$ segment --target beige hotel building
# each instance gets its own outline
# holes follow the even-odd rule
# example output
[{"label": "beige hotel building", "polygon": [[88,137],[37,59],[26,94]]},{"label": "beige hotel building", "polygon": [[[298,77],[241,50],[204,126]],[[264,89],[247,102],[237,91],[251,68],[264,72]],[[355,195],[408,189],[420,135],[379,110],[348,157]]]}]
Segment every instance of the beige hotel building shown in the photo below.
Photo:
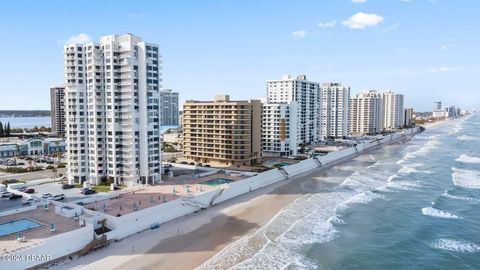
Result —
[{"label": "beige hotel building", "polygon": [[186,100],[183,106],[183,123],[184,146],[183,150],[185,160],[197,163],[225,166],[246,166],[255,164],[261,155],[261,124],[262,104],[260,100],[238,101],[231,101],[228,95],[215,96],[215,101],[202,101]]}]

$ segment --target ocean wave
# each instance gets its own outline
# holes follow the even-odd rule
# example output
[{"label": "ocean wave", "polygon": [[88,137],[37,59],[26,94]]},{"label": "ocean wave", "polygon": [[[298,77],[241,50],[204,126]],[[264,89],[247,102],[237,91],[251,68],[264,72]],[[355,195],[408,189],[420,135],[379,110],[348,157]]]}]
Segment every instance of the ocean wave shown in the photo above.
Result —
[{"label": "ocean wave", "polygon": [[453,172],[452,175],[452,179],[455,186],[472,189],[480,189],[480,171],[467,170],[465,169],[452,168]]},{"label": "ocean wave", "polygon": [[417,191],[422,187],[423,187],[421,183],[417,181],[417,182],[406,181],[394,180],[396,181],[391,181],[386,184],[388,185],[378,188],[377,189],[377,190],[383,192],[390,193],[398,191]]},{"label": "ocean wave", "polygon": [[439,148],[440,145],[441,147],[441,142],[435,139],[436,137],[437,136],[432,136],[432,139],[431,139],[425,144],[421,147],[415,151],[407,153],[406,152],[404,159],[408,160],[417,158],[419,155],[421,156],[425,155],[429,153],[433,150]]},{"label": "ocean wave", "polygon": [[480,199],[472,198],[473,197],[458,196],[450,194],[448,191],[445,191],[442,195],[442,196],[447,198],[459,200],[463,201],[480,202]]},{"label": "ocean wave", "polygon": [[471,136],[467,135],[463,135],[456,138],[462,141],[476,141],[480,140],[480,137]]},{"label": "ocean wave", "polygon": [[450,251],[462,253],[473,253],[480,252],[480,246],[477,244],[465,241],[449,239],[440,239],[430,245],[434,248]]},{"label": "ocean wave", "polygon": [[351,197],[342,203],[338,205],[336,209],[340,211],[343,211],[347,209],[351,206],[355,204],[366,204],[376,199],[382,199],[386,198],[382,195],[368,191],[366,192],[359,193],[354,196]]},{"label": "ocean wave", "polygon": [[301,247],[307,244],[327,242],[339,237],[334,225],[343,222],[340,218],[335,218],[335,206],[353,195],[353,191],[332,191],[327,193],[307,194],[298,199],[275,215],[269,222],[252,235],[246,236],[228,246],[208,261],[201,265],[198,269],[283,269],[290,267],[297,269],[314,269],[316,265],[302,255]]},{"label": "ocean wave", "polygon": [[453,219],[460,219],[462,218],[458,216],[445,211],[440,210],[432,207],[426,207],[421,209],[423,215],[428,216],[436,217],[440,218]]},{"label": "ocean wave", "polygon": [[457,161],[457,162],[473,164],[480,164],[480,158],[471,156],[464,154],[455,160]]},{"label": "ocean wave", "polygon": [[433,172],[428,170],[420,170],[413,166],[407,166],[403,165],[401,169],[397,172],[401,174],[405,174],[420,173],[429,174],[433,174]]}]

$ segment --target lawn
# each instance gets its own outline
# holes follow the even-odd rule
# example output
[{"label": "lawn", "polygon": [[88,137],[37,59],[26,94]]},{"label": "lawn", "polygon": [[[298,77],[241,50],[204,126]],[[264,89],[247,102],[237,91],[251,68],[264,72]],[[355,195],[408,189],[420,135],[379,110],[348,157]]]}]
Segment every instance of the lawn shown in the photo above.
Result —
[{"label": "lawn", "polygon": [[94,185],[96,186],[92,186],[92,190],[93,189],[97,192],[110,192],[111,190],[110,191],[110,186],[108,185]]}]

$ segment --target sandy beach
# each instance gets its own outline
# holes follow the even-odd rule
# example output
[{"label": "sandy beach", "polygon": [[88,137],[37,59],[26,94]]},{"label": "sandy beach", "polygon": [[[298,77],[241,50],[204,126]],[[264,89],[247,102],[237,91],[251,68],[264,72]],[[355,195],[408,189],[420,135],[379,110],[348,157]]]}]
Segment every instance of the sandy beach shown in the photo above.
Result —
[{"label": "sandy beach", "polygon": [[[230,244],[245,236],[253,233],[269,222],[278,212],[306,193],[301,184],[317,176],[328,173],[330,168],[346,161],[340,161],[336,163],[275,184],[252,192],[215,206],[164,224],[159,229],[146,231],[126,238],[118,242],[111,243],[108,247],[94,252],[83,257],[61,262],[48,269],[194,269],[212,257]],[[323,181],[320,188],[328,189],[340,183]]]}]

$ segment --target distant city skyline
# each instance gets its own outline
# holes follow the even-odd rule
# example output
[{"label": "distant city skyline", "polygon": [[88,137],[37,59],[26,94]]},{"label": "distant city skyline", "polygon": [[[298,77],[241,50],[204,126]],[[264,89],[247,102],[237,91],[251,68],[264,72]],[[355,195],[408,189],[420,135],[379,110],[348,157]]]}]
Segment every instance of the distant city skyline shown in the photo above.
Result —
[{"label": "distant city skyline", "polygon": [[1,87],[0,110],[25,109],[50,109],[49,88],[63,83],[63,45],[70,41],[84,42],[97,39],[103,35],[133,33],[159,45],[162,58],[164,86],[179,92],[181,105],[187,99],[205,100],[217,94],[229,94],[234,100],[266,97],[266,81],[278,79],[285,74],[305,74],[309,79],[323,83],[337,82],[350,87],[352,96],[362,91],[372,89],[380,91],[392,90],[405,96],[405,107],[412,107],[417,111],[432,111],[434,100],[441,100],[445,106],[453,105],[467,109],[480,107],[479,88],[474,80],[480,69],[478,50],[480,42],[476,27],[480,22],[476,13],[480,5],[477,1],[427,0],[355,1],[348,0],[314,1],[270,1],[233,2],[211,1],[154,2],[144,1],[87,1],[73,10],[68,2],[15,1],[3,4],[0,13],[0,27],[6,41],[0,44],[0,55],[3,64],[0,68]]}]

